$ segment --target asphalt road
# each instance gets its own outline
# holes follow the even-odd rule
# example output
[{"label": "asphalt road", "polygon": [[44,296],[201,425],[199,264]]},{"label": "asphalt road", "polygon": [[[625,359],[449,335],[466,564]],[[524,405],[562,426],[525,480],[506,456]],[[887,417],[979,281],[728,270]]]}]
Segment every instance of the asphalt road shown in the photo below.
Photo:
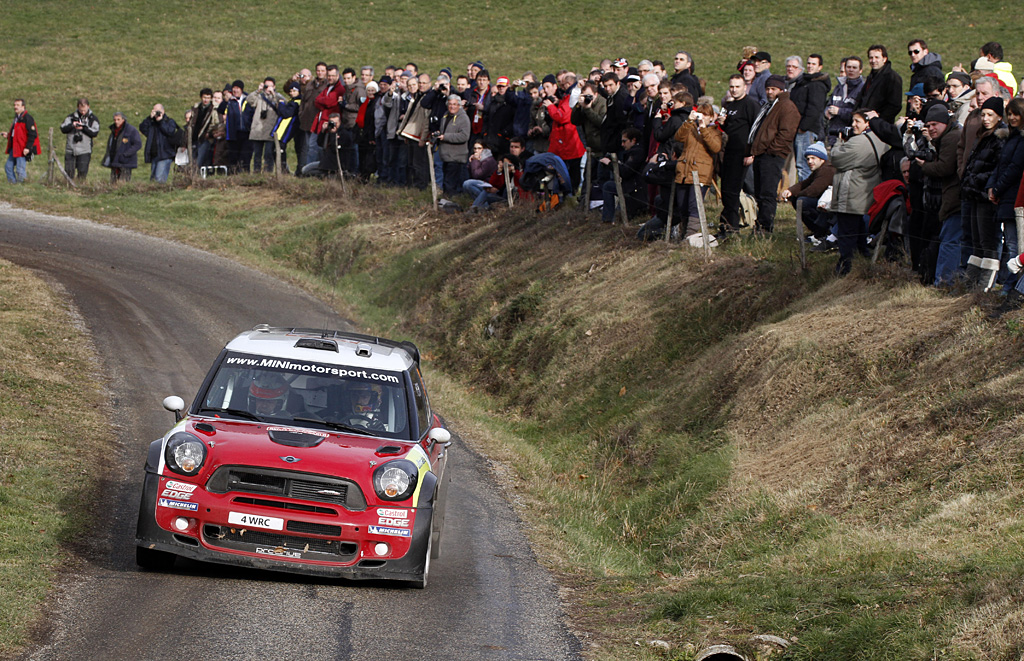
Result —
[{"label": "asphalt road", "polygon": [[344,328],[349,325],[324,304],[292,286],[216,256],[175,243],[89,222],[0,207],[0,257],[34,270],[64,290],[85,321],[99,352],[113,403],[119,456],[112,462],[93,536],[86,542],[84,570],[60,588],[46,638],[25,659],[245,659],[270,658],[363,659],[573,659],[579,657],[579,643],[563,626],[561,609],[551,576],[537,564],[515,515],[490,478],[484,461],[457,438],[449,465],[453,475],[441,558],[431,563],[430,585],[425,590],[397,589],[387,584],[309,578],[181,561],[172,573],[145,573],[134,565],[134,531],[147,445],[173,423],[173,415],[160,407],[162,398],[175,393],[189,402],[220,347],[238,332],[258,324]]}]

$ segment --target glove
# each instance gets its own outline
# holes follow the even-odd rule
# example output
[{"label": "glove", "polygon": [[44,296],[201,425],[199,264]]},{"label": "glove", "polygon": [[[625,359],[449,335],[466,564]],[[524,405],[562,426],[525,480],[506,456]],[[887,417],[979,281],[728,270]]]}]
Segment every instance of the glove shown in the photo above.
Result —
[{"label": "glove", "polygon": [[1022,265],[1020,255],[1019,255],[1007,261],[1007,267],[1011,272],[1015,274],[1019,273],[1022,269]]}]

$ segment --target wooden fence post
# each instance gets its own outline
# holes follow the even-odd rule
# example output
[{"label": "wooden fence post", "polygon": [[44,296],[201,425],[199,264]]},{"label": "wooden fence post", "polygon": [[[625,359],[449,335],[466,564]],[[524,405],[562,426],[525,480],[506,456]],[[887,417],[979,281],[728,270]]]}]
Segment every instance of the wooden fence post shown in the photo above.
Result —
[{"label": "wooden fence post", "polygon": [[665,240],[667,244],[671,242],[672,225],[674,213],[676,190],[675,174],[674,173],[668,190],[670,190],[667,211],[667,222],[665,234]]},{"label": "wooden fence post", "polygon": [[691,173],[693,189],[696,199],[699,219],[700,223],[705,259],[710,261],[711,255],[710,237],[708,230],[703,195],[700,184],[698,171],[693,169]]},{"label": "wooden fence post", "polygon": [[620,175],[619,165],[617,155],[613,153],[610,156],[613,170],[613,174],[617,195],[617,203],[621,212],[621,218],[623,225],[628,225],[628,215],[626,207],[626,202],[623,191]]},{"label": "wooden fence post", "polygon": [[52,186],[54,182],[54,165],[55,153],[53,144],[54,130],[51,126],[48,133],[48,160],[47,181],[47,185]]},{"label": "wooden fence post", "polygon": [[433,207],[435,212],[438,211],[438,195],[436,179],[436,175],[434,168],[432,144],[429,138],[426,142],[426,146],[429,176],[433,201]]},{"label": "wooden fence post", "polygon": [[514,204],[513,197],[513,178],[509,170],[507,165],[504,161],[501,165],[504,179],[507,198],[508,207],[512,209]]},{"label": "wooden fence post", "polygon": [[275,150],[275,176],[278,181],[280,181],[282,177],[282,163],[281,144],[278,136],[276,130],[273,133],[273,138]]},{"label": "wooden fence post", "polygon": [[584,185],[585,189],[582,199],[584,211],[590,211],[592,177],[592,166],[593,154],[591,148],[586,148],[586,164],[584,168],[584,177],[585,181]]},{"label": "wooden fence post", "polygon": [[804,227],[802,219],[803,203],[803,198],[798,198],[796,202],[796,235],[800,250],[800,263],[803,270],[807,269],[806,243],[804,239]]}]

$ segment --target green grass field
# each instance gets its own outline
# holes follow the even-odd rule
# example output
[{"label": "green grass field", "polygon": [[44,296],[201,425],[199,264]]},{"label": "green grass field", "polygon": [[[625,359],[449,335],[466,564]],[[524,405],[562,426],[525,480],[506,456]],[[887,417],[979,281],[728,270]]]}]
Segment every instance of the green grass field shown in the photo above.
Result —
[{"label": "green grass field", "polygon": [[[989,322],[990,299],[925,290],[897,267],[860,265],[846,281],[831,278],[832,257],[814,256],[806,273],[797,264],[791,211],[783,210],[775,240],[726,243],[708,265],[692,250],[638,245],[619,227],[597,227],[570,210],[539,218],[526,210],[474,220],[429,214],[426,194],[355,186],[352,200],[330,183],[238,181],[175,187],[89,185],[80,191],[0,184],[0,198],[18,205],[112,222],[212,249],[327,293],[333,289],[349,314],[375,333],[414,337],[423,349],[438,405],[478,447],[506,467],[540,557],[560,577],[572,626],[588,633],[588,657],[689,660],[708,643],[733,642],[754,658],[756,633],[783,636],[792,642],[782,659],[1017,659],[1024,650],[1024,593],[1022,588],[1024,418],[1020,412],[1024,323],[1019,315]],[[604,56],[669,60],[676,49],[690,50],[711,90],[720,90],[745,44],[772,51],[779,71],[785,55],[823,52],[830,72],[840,57],[883,42],[906,79],[908,38],[923,37],[947,62],[969,61],[983,42],[999,39],[1015,68],[1024,68],[1024,6],[974,2],[863,6],[814,3],[615,3],[605,1],[527,6],[374,2],[346,8],[311,2],[218,6],[194,3],[91,5],[41,2],[6,12],[12,49],[0,67],[0,99],[24,96],[44,131],[72,110],[74,97],[87,93],[106,125],[113,109],[143,114],[158,100],[177,118],[201,86],[271,74],[281,78],[320,59],[351,66],[415,63],[430,71],[482,58],[494,74],[588,68]],[[667,653],[645,643],[653,638],[670,642]]]},{"label": "green grass field", "polygon": [[250,86],[267,74],[281,80],[321,60],[352,67],[394,65],[416,62],[422,70],[435,73],[445,65],[463,74],[467,63],[480,58],[493,74],[549,73],[564,68],[587,72],[603,58],[625,56],[633,65],[643,58],[663,60],[670,68],[673,54],[681,48],[693,53],[697,74],[707,80],[709,93],[720,99],[744,45],[753,45],[773,53],[773,70],[782,73],[786,55],[820,52],[833,76],[843,55],[865,55],[869,44],[887,44],[895,70],[909,80],[906,44],[910,38],[924,38],[943,57],[947,72],[955,62],[969,63],[986,41],[1000,41],[1019,78],[1024,70],[1024,6],[1013,2],[980,0],[868,3],[794,1],[701,3],[658,0],[642,3],[560,0],[538,3],[386,1],[338,4],[312,1],[211,3],[167,1],[157,5],[136,0],[107,4],[43,0],[5,9],[5,33],[9,46],[0,66],[0,102],[23,96],[41,127],[53,126],[74,109],[74,98],[86,95],[106,127],[117,109],[141,120],[156,101],[164,103],[172,117],[179,119],[202,87],[222,85],[240,77]]}]

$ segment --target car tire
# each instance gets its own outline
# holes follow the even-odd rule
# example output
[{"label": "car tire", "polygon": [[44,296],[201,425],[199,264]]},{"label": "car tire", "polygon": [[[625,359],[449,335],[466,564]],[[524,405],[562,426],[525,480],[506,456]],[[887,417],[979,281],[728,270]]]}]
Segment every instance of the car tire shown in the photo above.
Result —
[{"label": "car tire", "polygon": [[436,502],[432,521],[431,548],[430,559],[439,559],[441,552],[441,541],[444,528],[447,499],[447,488],[451,478],[444,476],[438,492],[438,498]]},{"label": "car tire", "polygon": [[425,552],[424,561],[424,566],[422,574],[420,577],[409,582],[410,587],[417,589],[423,589],[427,587],[429,570],[432,553],[433,539],[432,541],[432,535],[428,537],[428,546]]},{"label": "car tire", "polygon": [[174,565],[176,557],[174,554],[167,552],[140,546],[136,546],[136,564],[145,570],[158,571],[170,570]]}]

